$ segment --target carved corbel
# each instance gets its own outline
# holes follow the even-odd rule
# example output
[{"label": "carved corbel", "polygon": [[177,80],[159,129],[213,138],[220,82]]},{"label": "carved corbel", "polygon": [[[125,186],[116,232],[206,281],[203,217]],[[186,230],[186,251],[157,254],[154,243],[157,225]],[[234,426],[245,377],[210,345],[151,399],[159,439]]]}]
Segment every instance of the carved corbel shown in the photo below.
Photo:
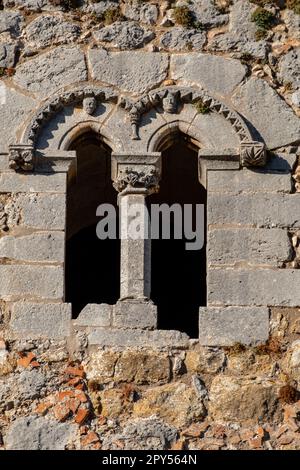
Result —
[{"label": "carved corbel", "polygon": [[253,141],[251,142],[242,142],[240,150],[241,158],[241,165],[244,167],[260,167],[265,165],[267,161],[267,154],[265,144],[260,142]]},{"label": "carved corbel", "polygon": [[34,169],[35,159],[34,148],[30,145],[11,145],[9,148],[9,168],[15,170],[31,171]]}]

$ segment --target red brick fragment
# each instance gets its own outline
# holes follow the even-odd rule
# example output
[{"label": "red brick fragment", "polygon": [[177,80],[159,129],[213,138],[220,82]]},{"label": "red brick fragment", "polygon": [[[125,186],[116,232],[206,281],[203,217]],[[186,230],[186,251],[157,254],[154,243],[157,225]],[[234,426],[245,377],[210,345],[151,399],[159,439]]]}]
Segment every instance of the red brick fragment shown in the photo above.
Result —
[{"label": "red brick fragment", "polygon": [[69,408],[72,412],[74,414],[76,413],[80,405],[80,401],[76,398],[71,398],[73,399],[69,399],[66,403]]},{"label": "red brick fragment", "polygon": [[64,403],[60,404],[57,404],[53,409],[54,415],[56,419],[60,422],[64,422],[70,415],[71,411],[68,405]]},{"label": "red brick fragment", "polygon": [[201,437],[204,432],[206,431],[209,426],[207,423],[203,423],[199,424],[193,424],[188,428],[182,431],[182,435],[186,436],[187,437],[195,437],[193,438]]},{"label": "red brick fragment", "polygon": [[249,440],[249,444],[252,449],[257,449],[262,447],[263,441],[262,437],[258,436],[255,437],[250,439]]},{"label": "red brick fragment", "polygon": [[22,367],[27,368],[36,357],[34,353],[30,352],[26,354],[18,353],[22,356],[18,359],[17,364],[17,365]]},{"label": "red brick fragment", "polygon": [[70,390],[66,390],[64,391],[60,391],[58,394],[58,401],[62,401],[66,398],[69,398],[74,396],[74,392]]},{"label": "red brick fragment", "polygon": [[185,441],[184,439],[180,439],[174,443],[171,447],[171,450],[184,450],[185,446]]},{"label": "red brick fragment", "polygon": [[50,402],[45,402],[43,403],[39,403],[36,408],[35,412],[44,416],[52,405]]},{"label": "red brick fragment", "polygon": [[83,369],[84,368],[76,367],[69,366],[65,371],[65,374],[72,376],[84,378],[85,377],[85,373]]},{"label": "red brick fragment", "polygon": [[85,393],[84,392],[79,390],[78,392],[76,389],[75,393],[75,397],[79,400],[80,400],[81,403],[85,403],[89,400],[88,399]]},{"label": "red brick fragment", "polygon": [[75,377],[73,378],[68,381],[68,385],[72,387],[74,387],[79,384],[81,383],[81,378],[77,377]]},{"label": "red brick fragment", "polygon": [[75,422],[80,425],[84,424],[84,423],[88,418],[90,414],[90,412],[89,410],[84,408],[80,408],[77,413],[75,418]]},{"label": "red brick fragment", "polygon": [[91,444],[99,442],[99,438],[97,434],[95,432],[91,431],[88,434],[81,439],[81,442],[83,446],[87,446]]}]

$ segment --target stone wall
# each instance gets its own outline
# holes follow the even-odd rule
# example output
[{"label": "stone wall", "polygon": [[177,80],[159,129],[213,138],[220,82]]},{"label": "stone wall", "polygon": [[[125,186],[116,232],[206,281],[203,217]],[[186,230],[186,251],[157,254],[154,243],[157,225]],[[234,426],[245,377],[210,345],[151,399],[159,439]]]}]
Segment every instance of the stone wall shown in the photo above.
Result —
[{"label": "stone wall", "polygon": [[[7,449],[290,449],[299,449],[300,409],[299,239],[300,45],[300,1],[203,0],[192,1],[2,0],[0,4],[0,329],[0,447]],[[89,305],[76,321],[71,321],[71,305],[64,303],[64,262],[66,189],[75,172],[75,153],[69,150],[71,141],[87,127],[99,133],[114,152],[113,179],[121,193],[128,183],[121,168],[136,168],[140,157],[148,177],[160,178],[159,153],[174,131],[182,131],[199,150],[199,179],[208,191],[208,306],[200,309],[200,340],[191,340],[182,332],[156,330],[155,308],[150,304]],[[93,97],[96,110],[87,112],[83,99]],[[167,97],[171,103],[171,111],[162,101]],[[126,286],[134,284],[135,279],[127,277]],[[144,293],[147,278],[138,289]]]}]

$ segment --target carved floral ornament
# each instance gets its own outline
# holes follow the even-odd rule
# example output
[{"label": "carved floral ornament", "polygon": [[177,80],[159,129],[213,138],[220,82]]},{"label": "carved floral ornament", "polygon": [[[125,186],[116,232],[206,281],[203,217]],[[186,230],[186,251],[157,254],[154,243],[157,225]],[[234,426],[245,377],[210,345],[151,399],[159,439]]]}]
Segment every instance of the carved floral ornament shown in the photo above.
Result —
[{"label": "carved floral ornament", "polygon": [[143,189],[149,193],[152,193],[158,191],[159,185],[160,176],[158,171],[154,168],[150,168],[149,171],[140,171],[131,167],[127,167],[124,169],[120,170],[118,176],[113,184],[114,188],[119,192],[130,189],[130,188]]},{"label": "carved floral ornament", "polygon": [[266,149],[264,144],[259,142],[245,142],[241,144],[241,162],[242,166],[248,167],[263,166],[266,164],[267,158],[267,154]]},{"label": "carved floral ornament", "polygon": [[9,160],[9,168],[12,169],[17,170],[30,171],[34,169],[34,151],[32,146],[26,145],[14,145],[10,147]]}]

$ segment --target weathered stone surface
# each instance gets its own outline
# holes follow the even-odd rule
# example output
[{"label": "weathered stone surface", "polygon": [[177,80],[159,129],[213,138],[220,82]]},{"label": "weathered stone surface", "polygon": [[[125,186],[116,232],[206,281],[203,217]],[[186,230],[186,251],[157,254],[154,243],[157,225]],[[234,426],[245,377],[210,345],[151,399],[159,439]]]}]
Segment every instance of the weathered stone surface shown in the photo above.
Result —
[{"label": "weathered stone surface", "polygon": [[246,68],[239,61],[211,55],[194,53],[186,55],[176,55],[171,58],[171,77],[176,80],[180,80],[181,84],[194,85],[199,85],[204,88],[222,95],[227,95],[231,93],[243,79],[246,73]]},{"label": "weathered stone surface", "polygon": [[78,438],[77,425],[66,423],[58,423],[42,417],[29,416],[24,418],[18,418],[13,422],[8,431],[5,442],[5,446],[7,450],[66,450],[67,445]]},{"label": "weathered stone surface", "polygon": [[41,174],[22,174],[12,171],[10,172],[0,172],[0,192],[7,192],[17,193],[21,192],[32,193],[41,192],[66,193],[66,174],[61,173],[49,174],[45,175]]},{"label": "weathered stone surface", "polygon": [[124,4],[124,13],[126,18],[143,23],[151,25],[155,24],[158,18],[158,14],[159,14],[158,10],[157,5],[153,4],[142,4],[137,0],[129,3]]},{"label": "weathered stone surface", "polygon": [[113,323],[113,327],[128,328],[136,328],[140,329],[147,328],[149,329],[156,328],[157,324],[157,307],[153,303],[149,302],[142,302],[131,300],[133,301],[118,301],[114,308]]},{"label": "weathered stone surface", "polygon": [[191,372],[199,374],[214,374],[219,372],[224,367],[226,359],[223,351],[219,349],[213,348],[202,348],[198,350],[193,350],[187,351],[185,360],[185,364],[188,372]]},{"label": "weathered stone surface", "polygon": [[63,5],[61,4],[55,5],[53,1],[51,0],[3,0],[4,6],[8,8],[11,7],[17,7],[22,10],[24,9],[33,12],[41,13],[39,12],[44,11],[48,11],[46,10],[52,11],[59,10],[59,11],[63,10]]},{"label": "weathered stone surface", "polygon": [[65,195],[61,194],[43,194],[31,194],[19,197],[18,201],[19,203],[22,216],[22,225],[29,227],[47,230],[65,230],[65,216],[66,210]]},{"label": "weathered stone surface", "polygon": [[238,89],[232,97],[233,103],[238,110],[249,120],[263,138],[270,149],[286,145],[294,142],[299,139],[300,125],[300,121],[289,106],[279,96],[264,80],[252,78]]},{"label": "weathered stone surface", "polygon": [[222,14],[218,9],[215,0],[192,0],[187,3],[189,3],[189,7],[195,16],[195,20],[205,27],[209,27],[213,26],[215,27],[220,26],[228,22],[228,14]]},{"label": "weathered stone surface", "polygon": [[[145,390],[140,399],[134,404],[133,415],[139,417],[149,417],[155,415],[163,420],[167,423],[179,427],[189,425],[194,420],[200,420],[204,418],[206,410],[194,387],[189,386],[184,383],[179,383],[175,383],[164,385]],[[173,413],[175,409],[177,413]]]},{"label": "weathered stone surface", "polygon": [[[112,419],[118,419],[124,410],[124,394],[122,390],[112,388],[114,389],[107,389],[102,392],[98,394],[93,395],[93,400],[96,405],[98,400],[98,406],[101,411],[101,416],[111,420]],[[99,400],[100,402],[100,408],[99,405]]]},{"label": "weathered stone surface", "polygon": [[[256,344],[266,342],[269,336],[269,313],[268,308],[258,308],[252,307],[246,308],[240,307],[212,308],[200,307],[199,312],[199,338],[200,344],[210,346],[225,346],[232,345],[236,343],[247,344]],[[235,286],[237,291],[240,287]]]},{"label": "weathered stone surface", "polygon": [[298,90],[292,94],[291,99],[292,103],[299,108],[300,108],[300,90]]},{"label": "weathered stone surface", "polygon": [[117,4],[116,0],[104,0],[106,1],[94,2],[84,2],[82,9],[85,12],[95,14],[101,18],[103,14],[105,11],[110,10],[116,8]]},{"label": "weathered stone surface", "polygon": [[19,36],[21,29],[22,24],[24,20],[22,14],[19,13],[14,11],[1,11],[0,18],[0,33],[7,32],[9,32],[12,37],[16,37]]},{"label": "weathered stone surface", "polygon": [[177,436],[177,432],[176,428],[170,426],[155,417],[149,418],[142,418],[130,421],[123,430],[122,433],[107,437],[104,437],[103,446],[102,445],[103,450],[111,450],[118,449],[118,444],[120,441],[124,443],[124,450],[160,450],[169,449],[173,442],[175,442]]},{"label": "weathered stone surface", "polygon": [[137,347],[150,347],[163,349],[168,347],[172,348],[173,347],[184,348],[188,346],[188,337],[186,334],[170,330],[159,330],[153,331],[133,329],[128,330],[116,329],[111,329],[107,330],[103,329],[96,329],[89,334],[88,338],[90,346],[108,347],[112,346],[121,348],[134,346]]},{"label": "weathered stone surface", "polygon": [[283,270],[262,269],[258,270],[214,269],[210,269],[208,275],[208,301],[210,305],[252,305],[285,306],[296,307],[300,305],[300,293],[298,287],[300,280],[300,270],[287,269]]},{"label": "weathered stone surface", "polygon": [[70,335],[71,315],[71,304],[39,303],[21,302],[23,303],[13,303],[11,310],[11,318],[9,327],[12,334],[17,337],[32,338],[46,337],[51,338],[60,339]]},{"label": "weathered stone surface", "polygon": [[214,420],[224,422],[228,421],[233,422],[250,421],[257,422],[258,417],[263,420],[271,419],[276,411],[278,402],[277,395],[277,389],[273,381],[262,378],[237,378],[224,375],[220,375],[213,380],[210,390],[209,410]]},{"label": "weathered stone surface", "polygon": [[17,85],[33,93],[39,93],[46,96],[52,93],[58,88],[69,85],[76,82],[86,80],[87,74],[86,66],[83,52],[78,48],[74,46],[58,46],[58,47],[35,58],[28,60],[19,66],[13,79]]},{"label": "weathered stone surface", "polygon": [[12,44],[0,44],[0,67],[6,68],[10,68],[14,67],[15,61],[16,50],[16,46]]},{"label": "weathered stone surface", "polygon": [[256,24],[251,21],[251,16],[257,7],[258,6],[253,4],[246,0],[240,0],[235,2],[231,9],[229,29],[228,33],[220,34],[214,37],[209,45],[209,50],[220,51],[236,51],[242,53],[246,53],[250,54],[254,57],[262,59],[265,58],[268,49],[267,42],[264,40],[257,41],[255,35],[257,28]]},{"label": "weathered stone surface", "polygon": [[109,26],[103,28],[93,34],[96,41],[101,42],[106,42],[110,43],[115,47],[122,50],[129,49],[136,49],[142,47],[149,42],[155,37],[155,33],[150,30],[145,29],[134,22],[116,22]]},{"label": "weathered stone surface", "polygon": [[27,46],[36,49],[41,49],[50,46],[61,44],[65,44],[76,40],[80,34],[80,27],[64,20],[63,17],[48,15],[43,15],[38,17],[28,25],[24,33],[27,41]]},{"label": "weathered stone surface", "polygon": [[244,261],[254,265],[260,265],[281,266],[283,262],[291,260],[293,256],[293,252],[290,240],[287,231],[280,229],[244,229],[218,229],[209,231],[208,236],[208,263],[211,265],[232,265]]},{"label": "weathered stone surface", "polygon": [[107,327],[111,326],[112,306],[107,304],[87,304],[80,313],[76,320],[74,322],[74,326],[86,326],[103,327]]},{"label": "weathered stone surface", "polygon": [[138,351],[131,350],[124,352],[116,363],[114,377],[114,381],[126,382],[140,384],[153,384],[161,382],[169,382],[171,371],[171,365],[169,357],[167,355],[154,352],[145,352],[145,353]]},{"label": "weathered stone surface", "polygon": [[42,372],[38,370],[32,369],[34,370],[26,370],[22,371],[17,380],[18,396],[18,400],[32,400],[40,397],[42,390],[46,384],[46,379]]},{"label": "weathered stone surface", "polygon": [[300,340],[299,340],[292,342],[290,349],[291,356],[290,359],[290,366],[294,368],[297,368],[300,373]]},{"label": "weathered stone surface", "polygon": [[114,380],[114,375],[115,367],[116,363],[121,354],[113,351],[98,351],[90,354],[88,359],[85,364],[85,370],[87,378],[89,381],[101,383],[106,383],[110,382]]},{"label": "weathered stone surface", "polygon": [[0,137],[0,152],[7,152],[9,144],[15,144],[16,138],[16,134],[19,127],[25,120],[30,113],[35,107],[36,103],[33,99],[7,87],[6,84],[0,82],[0,126],[1,130]]},{"label": "weathered stone surface", "polygon": [[206,34],[202,31],[200,32],[194,29],[186,29],[182,27],[175,27],[170,30],[165,32],[162,36],[160,40],[160,44],[164,49],[169,50],[180,51],[188,49],[189,50],[202,50],[205,44],[206,40]]},{"label": "weathered stone surface", "polygon": [[[273,172],[265,169],[252,169],[244,168],[243,170],[231,171],[208,171],[207,177],[209,192],[233,193],[238,195],[242,192],[247,192],[251,193],[256,192],[281,192],[290,193],[292,190],[292,181],[290,172],[286,171],[285,173]],[[268,163],[271,167],[271,162]]]},{"label": "weathered stone surface", "polygon": [[14,265],[0,265],[0,274],[2,281],[0,285],[0,295],[7,299],[16,297],[14,296],[31,298],[62,299],[63,295],[63,283],[64,275],[62,267],[50,266],[39,266],[41,265],[32,266],[20,265],[16,264]]},{"label": "weathered stone surface", "polygon": [[287,9],[287,10],[283,11],[282,16],[283,14],[284,21],[287,26],[289,33],[289,35],[296,39],[300,39],[300,15],[295,13],[291,10]]},{"label": "weathered stone surface", "polygon": [[274,194],[269,193],[245,194],[241,193],[238,197],[233,194],[212,193],[208,199],[208,224],[237,224],[260,227],[289,227],[294,226],[295,228],[300,226],[300,211],[298,194]]},{"label": "weathered stone surface", "polygon": [[296,90],[300,85],[300,47],[290,51],[279,60],[278,69],[278,77],[284,85],[288,84],[292,85]]},{"label": "weathered stone surface", "polygon": [[31,261],[64,262],[64,252],[65,236],[64,232],[46,232],[44,233],[36,233],[18,236],[4,236],[0,238],[0,258],[4,258],[22,261]]},{"label": "weathered stone surface", "polygon": [[122,52],[113,54],[103,49],[91,49],[89,52],[89,61],[93,78],[115,86],[122,90],[137,93],[141,93],[146,91],[161,83],[167,77],[168,59],[166,54],[139,52]]}]

